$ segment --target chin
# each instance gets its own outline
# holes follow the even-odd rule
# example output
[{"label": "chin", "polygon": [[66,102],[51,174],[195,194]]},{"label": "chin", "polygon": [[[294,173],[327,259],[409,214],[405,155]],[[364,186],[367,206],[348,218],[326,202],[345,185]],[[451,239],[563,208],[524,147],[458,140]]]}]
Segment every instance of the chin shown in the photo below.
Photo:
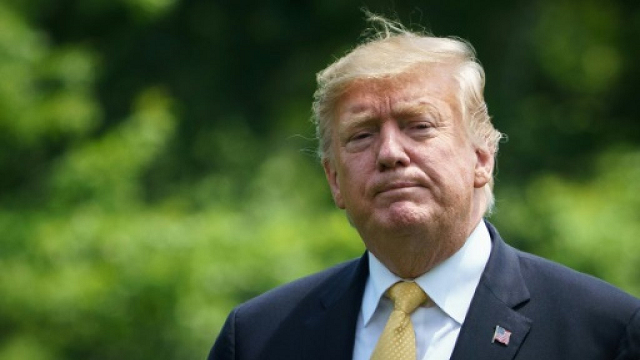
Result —
[{"label": "chin", "polygon": [[419,207],[414,204],[405,204],[401,205],[397,204],[392,204],[385,212],[378,217],[377,222],[384,227],[391,229],[395,228],[400,230],[412,228],[417,226],[422,227],[430,222],[431,218],[428,211],[425,211],[424,207]]}]

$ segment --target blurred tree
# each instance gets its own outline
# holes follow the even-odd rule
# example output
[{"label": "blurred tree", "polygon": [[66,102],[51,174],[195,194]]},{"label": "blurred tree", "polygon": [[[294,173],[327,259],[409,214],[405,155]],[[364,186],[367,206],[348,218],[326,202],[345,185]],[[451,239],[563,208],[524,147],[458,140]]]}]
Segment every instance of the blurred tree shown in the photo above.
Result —
[{"label": "blurred tree", "polygon": [[397,16],[405,23],[421,24],[439,35],[456,35],[469,39],[476,47],[488,73],[487,98],[497,126],[510,136],[500,155],[497,179],[498,210],[493,219],[511,243],[603,278],[639,296],[637,228],[640,202],[637,184],[640,147],[634,87],[640,78],[636,41],[640,32],[640,14],[638,2],[597,0],[490,3],[468,1],[444,3],[369,1],[246,2],[242,7],[233,1],[159,0],[80,1],[8,0],[0,2],[0,233],[0,359],[178,359],[203,358],[232,306],[279,284],[361,254],[364,248],[340,212],[335,210],[316,159],[309,108],[314,87],[313,74],[354,45],[365,25],[360,7]]}]

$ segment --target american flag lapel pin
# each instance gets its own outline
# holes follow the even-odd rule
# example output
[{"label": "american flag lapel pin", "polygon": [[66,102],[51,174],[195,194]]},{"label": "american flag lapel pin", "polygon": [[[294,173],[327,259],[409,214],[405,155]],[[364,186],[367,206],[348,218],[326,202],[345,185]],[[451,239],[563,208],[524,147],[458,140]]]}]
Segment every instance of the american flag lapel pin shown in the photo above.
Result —
[{"label": "american flag lapel pin", "polygon": [[495,328],[494,334],[493,336],[492,343],[496,342],[506,346],[508,345],[510,340],[511,332],[502,327],[498,325]]}]

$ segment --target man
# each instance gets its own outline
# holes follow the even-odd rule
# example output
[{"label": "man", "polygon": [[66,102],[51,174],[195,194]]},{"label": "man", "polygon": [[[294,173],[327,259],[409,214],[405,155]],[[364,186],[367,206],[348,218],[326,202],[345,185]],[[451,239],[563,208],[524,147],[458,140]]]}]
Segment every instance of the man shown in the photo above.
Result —
[{"label": "man", "polygon": [[461,41],[407,32],[398,24],[373,16],[371,20],[380,22],[384,30],[319,73],[314,109],[324,170],[336,205],[344,210],[368,249],[363,257],[275,289],[234,309],[210,352],[209,360],[304,359],[597,359],[640,360],[640,301],[601,281],[507,246],[483,216],[493,206],[492,175],[500,133],[492,126],[483,97],[484,73],[470,46]]}]

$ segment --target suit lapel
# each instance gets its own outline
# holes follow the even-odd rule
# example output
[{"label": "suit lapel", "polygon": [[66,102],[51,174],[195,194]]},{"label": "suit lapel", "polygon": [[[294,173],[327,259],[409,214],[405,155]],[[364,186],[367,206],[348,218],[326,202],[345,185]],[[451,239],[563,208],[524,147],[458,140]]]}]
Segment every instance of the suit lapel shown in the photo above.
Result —
[{"label": "suit lapel", "polygon": [[346,360],[352,358],[355,335],[356,325],[360,309],[365,285],[368,274],[368,259],[366,253],[361,259],[340,273],[326,285],[327,290],[321,295],[316,309],[312,309],[313,316],[305,323],[305,328],[303,350],[303,359],[309,360],[318,359]]},{"label": "suit lapel", "polygon": [[[508,360],[513,359],[529,332],[531,320],[517,312],[515,308],[529,301],[529,292],[522,277],[518,258],[514,250],[505,244],[492,226],[487,223],[493,243],[492,252],[467,314],[451,358],[453,360],[473,359],[478,360]],[[511,333],[507,342],[493,341],[497,326]]]}]

